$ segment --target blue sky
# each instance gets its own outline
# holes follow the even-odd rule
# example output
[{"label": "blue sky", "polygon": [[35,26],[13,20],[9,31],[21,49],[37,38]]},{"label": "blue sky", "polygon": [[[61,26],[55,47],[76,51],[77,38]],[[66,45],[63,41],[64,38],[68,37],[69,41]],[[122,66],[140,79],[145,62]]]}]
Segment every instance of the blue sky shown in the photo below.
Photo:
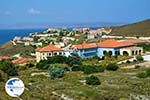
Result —
[{"label": "blue sky", "polygon": [[86,22],[120,22],[129,23],[150,18],[150,0],[0,0],[0,24],[6,24],[4,25],[23,23],[51,23],[70,23],[75,22],[73,23]]}]

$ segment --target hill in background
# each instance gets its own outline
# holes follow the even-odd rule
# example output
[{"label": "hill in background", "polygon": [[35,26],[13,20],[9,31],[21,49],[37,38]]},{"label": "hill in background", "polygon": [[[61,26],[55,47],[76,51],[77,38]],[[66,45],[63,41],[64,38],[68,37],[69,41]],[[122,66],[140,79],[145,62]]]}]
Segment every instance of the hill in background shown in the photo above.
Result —
[{"label": "hill in background", "polygon": [[150,36],[150,19],[149,19],[139,22],[131,24],[120,26],[118,26],[112,27],[112,32],[111,33],[112,35],[123,36],[141,36],[145,37]]}]

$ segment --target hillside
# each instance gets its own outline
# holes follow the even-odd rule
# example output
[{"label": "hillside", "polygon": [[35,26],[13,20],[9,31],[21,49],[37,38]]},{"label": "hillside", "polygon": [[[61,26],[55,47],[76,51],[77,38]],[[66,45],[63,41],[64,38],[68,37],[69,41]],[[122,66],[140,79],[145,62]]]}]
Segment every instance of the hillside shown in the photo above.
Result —
[{"label": "hillside", "polygon": [[28,57],[29,54],[34,51],[33,47],[31,46],[24,46],[23,44],[19,44],[16,46],[12,45],[12,43],[10,42],[8,42],[6,43],[0,47],[0,55],[11,56],[12,56],[19,53],[22,54],[23,57]]},{"label": "hillside", "polygon": [[139,22],[127,25],[120,26],[112,27],[112,31],[111,34],[113,35],[117,35],[120,36],[118,35],[123,36],[141,36],[145,37],[150,36],[150,19],[149,19]]}]

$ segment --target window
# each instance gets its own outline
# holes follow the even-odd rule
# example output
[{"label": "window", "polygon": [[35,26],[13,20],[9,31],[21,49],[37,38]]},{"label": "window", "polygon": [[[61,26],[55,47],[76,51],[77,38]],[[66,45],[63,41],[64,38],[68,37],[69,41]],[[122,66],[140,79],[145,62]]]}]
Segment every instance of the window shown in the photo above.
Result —
[{"label": "window", "polygon": [[139,50],[139,54],[143,53],[141,52],[143,51]]},{"label": "window", "polygon": [[57,52],[55,52],[54,55],[57,55]]},{"label": "window", "polygon": [[132,53],[133,56],[135,54],[133,50]]},{"label": "window", "polygon": [[62,55],[62,52],[59,52],[59,55]]},{"label": "window", "polygon": [[136,54],[137,56],[138,52],[136,49]]}]

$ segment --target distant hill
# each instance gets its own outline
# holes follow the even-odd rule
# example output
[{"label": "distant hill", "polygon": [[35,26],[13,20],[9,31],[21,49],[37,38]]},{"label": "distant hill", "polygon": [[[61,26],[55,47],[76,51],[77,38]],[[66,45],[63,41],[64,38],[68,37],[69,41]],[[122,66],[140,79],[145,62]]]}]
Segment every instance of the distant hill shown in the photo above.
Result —
[{"label": "distant hill", "polygon": [[150,36],[150,19],[149,19],[139,22],[131,24],[120,26],[112,27],[112,32],[111,33],[112,35],[125,36],[141,36],[145,37]]}]

